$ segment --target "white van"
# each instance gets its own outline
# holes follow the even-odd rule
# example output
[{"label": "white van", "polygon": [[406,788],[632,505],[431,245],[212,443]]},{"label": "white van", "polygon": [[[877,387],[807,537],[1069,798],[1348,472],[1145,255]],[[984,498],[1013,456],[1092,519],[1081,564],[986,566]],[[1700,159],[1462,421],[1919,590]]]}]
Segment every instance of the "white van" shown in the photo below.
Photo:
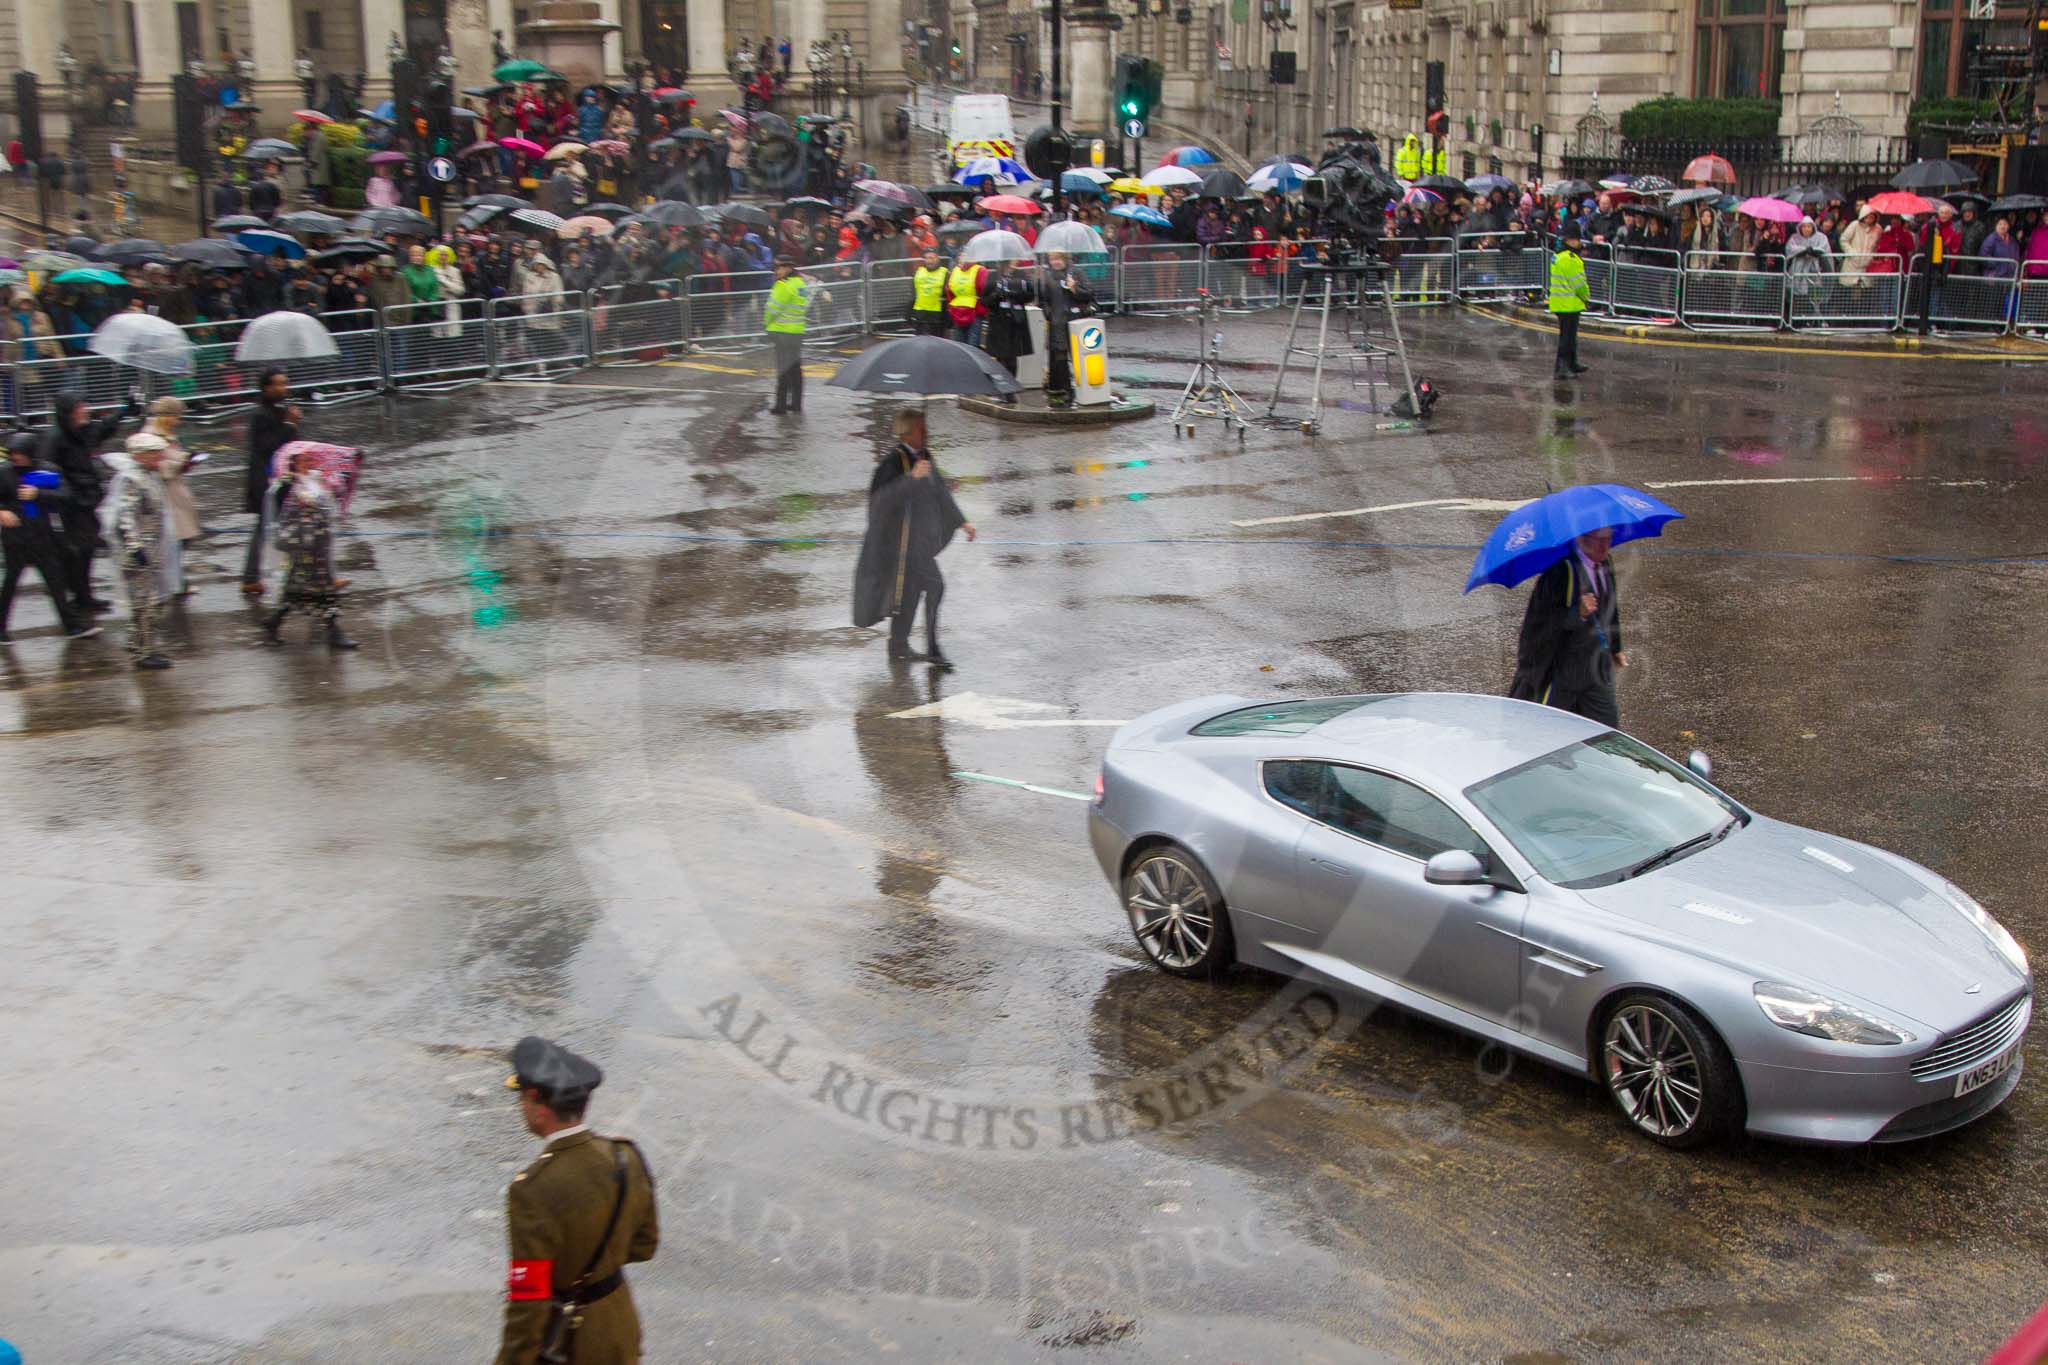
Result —
[{"label": "white van", "polygon": [[1017,159],[1020,151],[1007,96],[992,94],[967,94],[954,97],[951,104],[947,149],[952,166],[957,170],[978,157],[991,155]]}]

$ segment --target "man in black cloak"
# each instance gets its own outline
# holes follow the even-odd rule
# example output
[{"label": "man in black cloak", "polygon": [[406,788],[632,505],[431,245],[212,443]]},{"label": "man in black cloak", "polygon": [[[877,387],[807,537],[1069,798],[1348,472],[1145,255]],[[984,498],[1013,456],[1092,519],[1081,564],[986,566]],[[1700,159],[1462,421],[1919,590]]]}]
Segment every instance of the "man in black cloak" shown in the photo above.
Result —
[{"label": "man in black cloak", "polygon": [[[881,458],[871,481],[868,525],[856,571],[853,618],[855,626],[870,627],[885,617],[891,618],[888,658],[893,662],[928,662],[943,670],[952,666],[938,645],[938,614],[945,587],[936,559],[959,530],[972,542],[977,533],[958,508],[941,472],[931,463],[923,414],[907,408],[896,416],[897,445]],[[921,654],[910,650],[909,635],[920,597],[924,603],[927,650]]]}]

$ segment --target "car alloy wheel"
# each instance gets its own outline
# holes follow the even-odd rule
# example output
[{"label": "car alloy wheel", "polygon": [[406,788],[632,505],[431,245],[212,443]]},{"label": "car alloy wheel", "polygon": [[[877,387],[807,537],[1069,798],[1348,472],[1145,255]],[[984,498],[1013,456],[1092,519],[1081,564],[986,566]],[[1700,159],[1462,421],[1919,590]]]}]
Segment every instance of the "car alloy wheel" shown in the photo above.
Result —
[{"label": "car alloy wheel", "polygon": [[1228,927],[1221,901],[1208,877],[1179,850],[1163,850],[1145,855],[1132,867],[1124,882],[1125,903],[1136,939],[1153,962],[1174,973],[1193,974],[1208,971],[1225,956],[1219,950],[1228,939]]},{"label": "car alloy wheel", "polygon": [[1608,1087],[1622,1111],[1640,1130],[1663,1141],[1683,1140],[1693,1132],[1705,1107],[1706,1098],[1700,1062],[1685,1034],[1673,1017],[1652,1003],[1638,1001],[1617,1009],[1607,1022],[1603,1052]]}]

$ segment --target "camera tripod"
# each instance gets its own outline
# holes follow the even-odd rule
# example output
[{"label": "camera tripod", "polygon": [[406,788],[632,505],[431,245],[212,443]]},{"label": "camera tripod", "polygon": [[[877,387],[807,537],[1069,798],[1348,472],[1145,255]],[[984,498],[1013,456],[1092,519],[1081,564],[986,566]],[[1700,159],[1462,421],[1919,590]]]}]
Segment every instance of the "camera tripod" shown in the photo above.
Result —
[{"label": "camera tripod", "polygon": [[1194,310],[1197,322],[1200,357],[1170,417],[1177,438],[1184,433],[1191,438],[1196,434],[1195,418],[1218,418],[1224,423],[1226,436],[1234,424],[1241,444],[1244,440],[1254,411],[1221,374],[1218,362],[1222,341],[1222,333],[1211,328],[1217,305],[1206,289],[1198,290],[1198,302]]},{"label": "camera tripod", "polygon": [[[1320,429],[1322,380],[1326,362],[1334,356],[1352,365],[1362,361],[1368,366],[1366,383],[1377,391],[1374,366],[1392,382],[1390,362],[1399,361],[1403,395],[1385,410],[1375,401],[1374,410],[1419,412],[1421,408],[1399,327],[1393,291],[1388,282],[1389,268],[1382,262],[1371,259],[1351,262],[1302,266],[1305,281],[1294,308],[1278,374],[1265,416],[1277,417],[1287,374],[1295,356],[1313,357],[1313,375],[1308,414],[1299,421],[1302,433],[1312,435]],[[1362,326],[1349,342],[1332,345],[1328,334],[1333,307],[1355,307]],[[1381,344],[1364,328],[1364,311],[1374,296],[1385,308],[1391,346]],[[1296,346],[1303,315],[1319,282],[1317,338],[1314,347]],[[1340,277],[1350,280],[1352,289],[1338,294]]]}]

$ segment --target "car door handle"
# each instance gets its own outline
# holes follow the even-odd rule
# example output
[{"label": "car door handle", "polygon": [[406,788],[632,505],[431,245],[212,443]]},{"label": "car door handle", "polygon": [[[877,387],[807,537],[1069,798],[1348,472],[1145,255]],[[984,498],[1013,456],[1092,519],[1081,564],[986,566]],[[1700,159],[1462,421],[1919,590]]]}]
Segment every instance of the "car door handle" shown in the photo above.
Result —
[{"label": "car door handle", "polygon": [[1356,875],[1355,870],[1345,865],[1320,858],[1312,856],[1310,861],[1323,870],[1339,875],[1348,877]]}]

